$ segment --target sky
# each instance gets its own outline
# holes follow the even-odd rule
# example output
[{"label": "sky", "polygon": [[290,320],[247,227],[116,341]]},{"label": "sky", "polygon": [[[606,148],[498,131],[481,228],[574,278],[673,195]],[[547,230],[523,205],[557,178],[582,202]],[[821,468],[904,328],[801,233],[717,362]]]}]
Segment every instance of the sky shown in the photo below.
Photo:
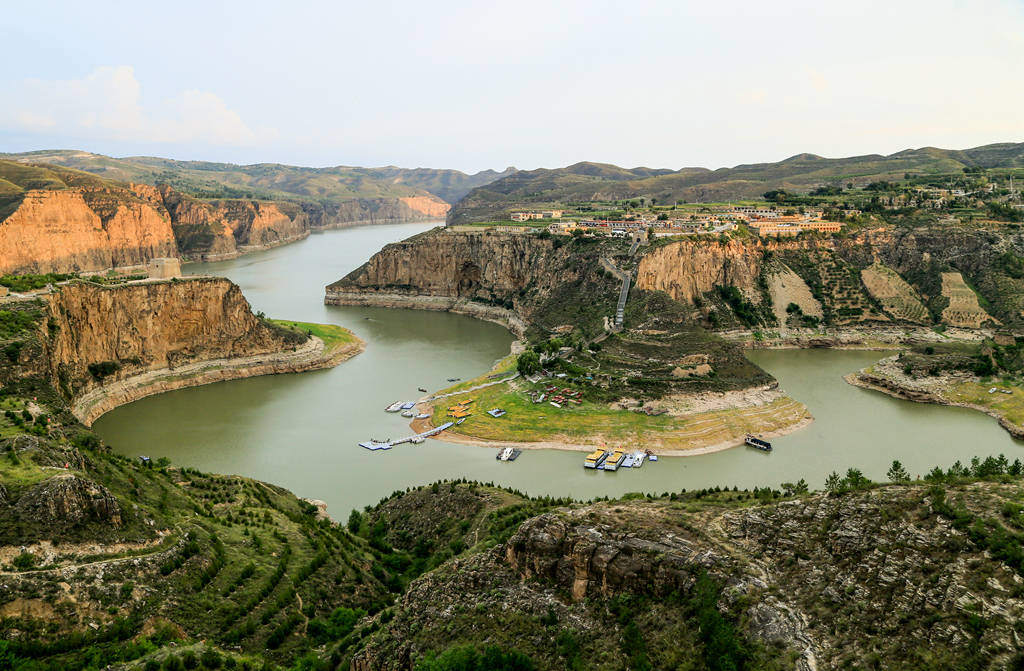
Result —
[{"label": "sky", "polygon": [[35,0],[5,8],[4,55],[0,65],[0,153],[44,149],[79,149],[116,156],[145,155],[242,163],[273,162],[312,166],[356,165],[482,169],[557,167],[585,160],[676,169],[689,166],[718,167],[782,159],[804,151],[830,157],[892,152],[925,146],[959,149],[995,142],[1024,142],[1024,0],[862,0],[858,2],[687,0],[469,2],[463,0],[291,2],[210,0],[160,3],[101,0],[66,2]]}]

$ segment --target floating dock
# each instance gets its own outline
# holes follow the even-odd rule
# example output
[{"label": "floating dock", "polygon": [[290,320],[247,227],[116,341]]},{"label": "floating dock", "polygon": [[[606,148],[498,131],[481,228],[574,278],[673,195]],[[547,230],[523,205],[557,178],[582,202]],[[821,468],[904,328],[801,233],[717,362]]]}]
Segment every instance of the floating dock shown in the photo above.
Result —
[{"label": "floating dock", "polygon": [[446,423],[427,431],[395,440],[391,440],[383,442],[367,441],[358,443],[360,447],[374,451],[390,449],[395,446],[406,443],[421,443],[427,438],[432,437],[453,426],[454,422],[446,422]]}]

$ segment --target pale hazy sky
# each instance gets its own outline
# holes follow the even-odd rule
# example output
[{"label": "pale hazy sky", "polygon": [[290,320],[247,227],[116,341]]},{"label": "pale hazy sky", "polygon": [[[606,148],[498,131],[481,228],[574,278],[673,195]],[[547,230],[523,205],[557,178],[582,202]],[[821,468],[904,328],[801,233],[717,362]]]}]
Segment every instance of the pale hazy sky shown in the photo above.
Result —
[{"label": "pale hazy sky", "polygon": [[932,146],[960,148],[1001,141],[1024,141],[1024,0],[752,1],[477,1],[197,2],[35,1],[6,6],[0,78],[0,152],[70,147],[114,155],[148,154],[188,159],[328,165],[395,165],[481,169],[556,167],[584,160],[657,167],[723,166],[780,159],[804,151],[833,157]]}]

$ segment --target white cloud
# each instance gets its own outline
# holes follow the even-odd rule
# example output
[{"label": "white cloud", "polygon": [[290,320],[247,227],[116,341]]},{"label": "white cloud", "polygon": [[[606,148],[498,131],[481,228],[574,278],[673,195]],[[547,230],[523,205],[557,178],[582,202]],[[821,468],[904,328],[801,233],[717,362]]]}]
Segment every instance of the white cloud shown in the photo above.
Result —
[{"label": "white cloud", "polygon": [[197,144],[251,146],[277,137],[272,129],[251,127],[220,98],[209,91],[186,90],[164,101],[153,111],[142,104],[142,88],[131,66],[114,67],[100,67],[82,79],[62,80],[31,79],[23,81],[6,114],[0,112],[0,126],[13,130],[33,132],[56,131],[69,136],[84,135],[91,139],[132,142],[140,141],[173,144]]}]

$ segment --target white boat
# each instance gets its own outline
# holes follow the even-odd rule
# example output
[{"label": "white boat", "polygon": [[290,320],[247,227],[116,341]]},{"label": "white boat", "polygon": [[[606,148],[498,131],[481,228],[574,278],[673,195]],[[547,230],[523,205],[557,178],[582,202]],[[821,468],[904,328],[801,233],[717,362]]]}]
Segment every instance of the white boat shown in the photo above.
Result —
[{"label": "white boat", "polygon": [[624,457],[622,461],[619,465],[619,467],[624,468],[632,468],[634,465],[634,459],[633,455],[629,454]]},{"label": "white boat", "polygon": [[401,416],[408,418],[413,418],[416,414],[414,410],[413,410],[408,409],[401,412]]},{"label": "white boat", "polygon": [[421,436],[417,436],[413,438],[409,441],[413,444],[421,444],[426,441],[424,440],[426,439]]},{"label": "white boat", "polygon": [[402,407],[402,402],[396,401],[385,408],[385,411],[391,413],[398,412]]},{"label": "white boat", "polygon": [[657,455],[654,455],[652,454],[647,457],[649,461],[654,462],[658,461],[658,459]]},{"label": "white boat", "polygon": [[633,468],[641,468],[646,457],[646,454],[642,452],[638,452],[634,454]]},{"label": "white boat", "polygon": [[427,419],[431,417],[431,415],[429,414],[422,413],[420,414],[415,415],[415,419]]},{"label": "white boat", "polygon": [[559,404],[553,401],[549,402],[550,405],[556,408],[560,408],[563,407]]},{"label": "white boat", "polygon": [[509,447],[505,447],[499,454],[497,458],[501,461],[509,461],[512,456],[513,452],[513,448]]}]

